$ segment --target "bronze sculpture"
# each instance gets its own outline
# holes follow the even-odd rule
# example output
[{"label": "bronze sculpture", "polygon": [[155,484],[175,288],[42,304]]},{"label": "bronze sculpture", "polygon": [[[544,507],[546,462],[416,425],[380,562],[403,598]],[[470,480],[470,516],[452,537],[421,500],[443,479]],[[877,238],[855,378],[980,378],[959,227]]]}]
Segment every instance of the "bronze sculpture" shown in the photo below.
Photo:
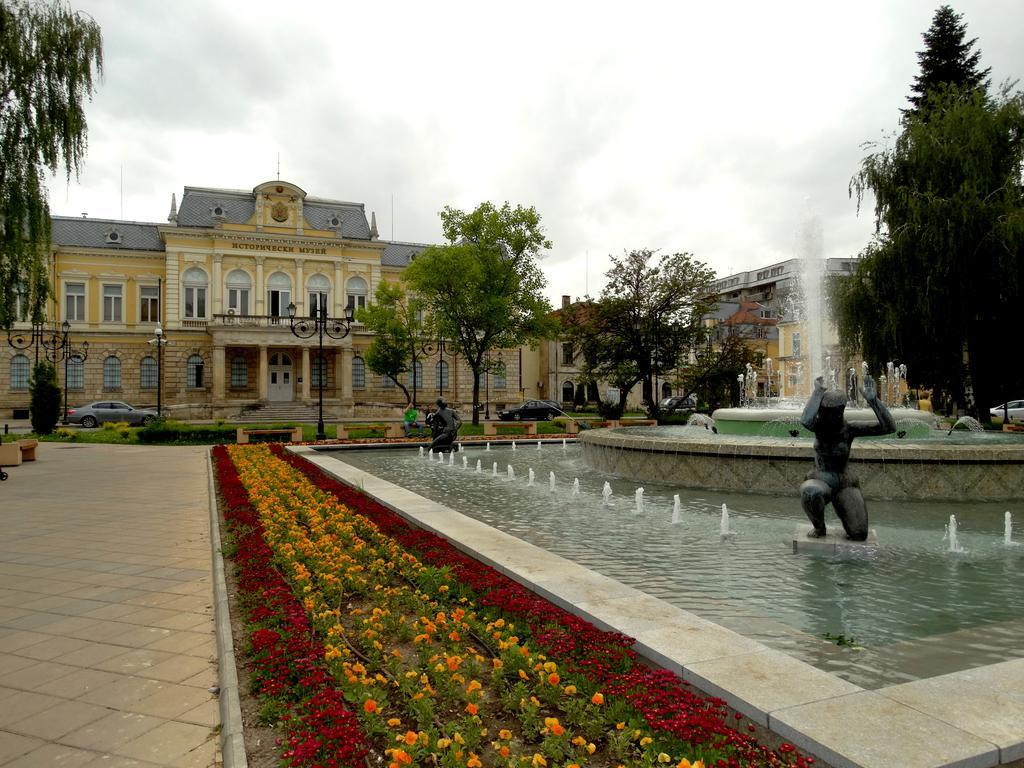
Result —
[{"label": "bronze sculpture", "polygon": [[896,424],[890,412],[878,398],[876,384],[871,376],[864,376],[862,394],[879,421],[875,424],[852,424],[843,419],[847,398],[846,393],[836,390],[826,390],[823,376],[815,379],[815,388],[802,414],[801,424],[815,434],[815,469],[808,474],[800,489],[802,508],[814,527],[807,535],[813,539],[827,535],[823,512],[830,501],[850,540],[865,541],[868,536],[868,519],[866,505],[857,480],[847,469],[852,441],[855,437],[888,434],[896,431]]},{"label": "bronze sculpture", "polygon": [[437,409],[429,415],[427,422],[432,431],[433,439],[429,448],[435,452],[444,452],[453,450],[453,442],[457,436],[461,421],[455,411],[448,408],[446,401],[442,397],[436,400]]}]

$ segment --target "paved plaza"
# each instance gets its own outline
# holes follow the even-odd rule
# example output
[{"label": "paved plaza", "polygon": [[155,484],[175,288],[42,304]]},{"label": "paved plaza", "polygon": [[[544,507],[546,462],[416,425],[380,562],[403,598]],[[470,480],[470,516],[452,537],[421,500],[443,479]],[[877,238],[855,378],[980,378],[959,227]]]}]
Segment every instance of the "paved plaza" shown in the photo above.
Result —
[{"label": "paved plaza", "polygon": [[60,766],[113,768],[163,766],[203,768],[219,764],[218,679],[206,448],[42,444],[36,461],[9,468],[10,479],[0,485],[0,767]]}]

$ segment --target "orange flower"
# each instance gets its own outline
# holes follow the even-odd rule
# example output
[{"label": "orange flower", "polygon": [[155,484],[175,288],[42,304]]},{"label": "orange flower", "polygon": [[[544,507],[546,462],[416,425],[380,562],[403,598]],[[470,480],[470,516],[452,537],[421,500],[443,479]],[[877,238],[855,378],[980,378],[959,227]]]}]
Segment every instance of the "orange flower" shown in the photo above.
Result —
[{"label": "orange flower", "polygon": [[556,673],[551,673],[547,679],[549,684],[553,686],[557,686],[560,681],[560,676]]},{"label": "orange flower", "polygon": [[406,745],[411,746],[417,743],[418,739],[418,733],[408,730],[403,739]]},{"label": "orange flower", "polygon": [[376,701],[372,699],[367,699],[364,703],[363,708],[366,713],[372,714],[378,710],[378,705]]},{"label": "orange flower", "polygon": [[524,670],[520,669],[519,671],[519,675],[521,679],[529,681],[529,677],[527,674]]},{"label": "orange flower", "polygon": [[509,746],[502,746],[498,751],[501,757],[505,758],[509,757],[511,752]]},{"label": "orange flower", "polygon": [[478,714],[478,709],[477,705],[473,703],[468,703],[465,709],[469,714],[474,716]]},{"label": "orange flower", "polygon": [[401,749],[396,749],[392,751],[392,757],[395,763],[409,765],[413,762],[412,758],[408,753]]},{"label": "orange flower", "polygon": [[468,768],[482,768],[482,763],[475,754],[471,752],[468,760],[466,764]]},{"label": "orange flower", "polygon": [[604,704],[604,697],[602,693],[598,692],[593,695],[591,699],[592,703],[599,706]]},{"label": "orange flower", "polygon": [[503,668],[503,662],[497,658],[493,658],[492,661],[493,667],[495,670]]}]

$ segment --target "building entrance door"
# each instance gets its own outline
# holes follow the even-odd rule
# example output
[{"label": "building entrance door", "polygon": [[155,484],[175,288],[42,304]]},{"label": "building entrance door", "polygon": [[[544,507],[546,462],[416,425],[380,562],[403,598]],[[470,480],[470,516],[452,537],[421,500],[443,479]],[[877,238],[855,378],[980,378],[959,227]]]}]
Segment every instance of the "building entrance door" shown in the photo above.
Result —
[{"label": "building entrance door", "polygon": [[292,361],[289,355],[284,353],[273,353],[269,362],[269,376],[268,397],[269,401],[292,401],[294,395],[293,388]]}]

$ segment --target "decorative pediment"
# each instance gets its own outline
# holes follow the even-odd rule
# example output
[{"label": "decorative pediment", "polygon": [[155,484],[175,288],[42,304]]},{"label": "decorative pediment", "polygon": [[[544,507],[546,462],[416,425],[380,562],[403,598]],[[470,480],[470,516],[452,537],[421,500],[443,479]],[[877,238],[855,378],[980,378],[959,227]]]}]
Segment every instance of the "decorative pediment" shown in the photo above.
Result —
[{"label": "decorative pediment", "polygon": [[298,186],[279,180],[264,182],[253,189],[256,200],[255,224],[259,227],[288,227],[301,228],[303,224],[303,202],[307,193]]}]

